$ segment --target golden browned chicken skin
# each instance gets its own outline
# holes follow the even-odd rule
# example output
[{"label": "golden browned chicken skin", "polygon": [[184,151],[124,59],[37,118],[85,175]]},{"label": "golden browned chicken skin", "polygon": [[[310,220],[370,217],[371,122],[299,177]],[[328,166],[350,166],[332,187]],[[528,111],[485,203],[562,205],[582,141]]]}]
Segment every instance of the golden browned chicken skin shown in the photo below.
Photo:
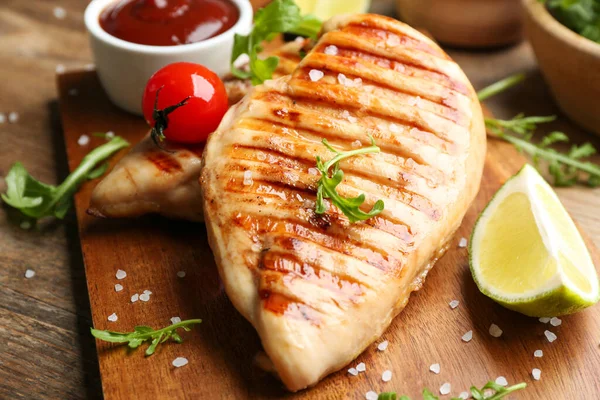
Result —
[{"label": "golden browned chicken skin", "polygon": [[[380,336],[407,303],[410,293],[421,286],[426,273],[443,253],[479,188],[485,153],[485,133],[481,109],[474,90],[461,69],[431,40],[398,20],[370,14],[337,17],[327,22],[315,48],[302,60],[293,74],[258,86],[228,112],[217,131],[209,138],[203,157],[201,183],[209,240],[227,293],[235,307],[253,324],[278,375],[289,390],[296,391],[313,385],[327,375],[345,366]],[[315,213],[315,194],[320,176],[314,165],[316,155],[328,161],[333,155],[320,142],[325,137],[336,149],[347,150],[370,144],[369,135],[374,138],[382,153],[358,156],[340,162],[346,176],[337,191],[346,198],[366,193],[365,211],[382,198],[386,209],[373,219],[353,224],[332,204],[323,216]]]}]

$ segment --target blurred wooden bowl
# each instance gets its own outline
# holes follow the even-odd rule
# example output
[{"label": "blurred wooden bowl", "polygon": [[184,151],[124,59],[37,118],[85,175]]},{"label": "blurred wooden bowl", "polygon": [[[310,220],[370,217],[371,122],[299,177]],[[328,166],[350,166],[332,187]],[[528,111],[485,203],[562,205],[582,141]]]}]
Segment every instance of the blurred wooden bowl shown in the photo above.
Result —
[{"label": "blurred wooden bowl", "polygon": [[539,66],[546,80],[557,103],[565,114],[586,129],[600,135],[600,45],[572,31],[563,25],[552,16],[543,4],[536,0],[523,0],[525,12],[525,25],[527,37],[530,41],[538,61]]},{"label": "blurred wooden bowl", "polygon": [[428,30],[436,40],[444,44],[455,46],[473,48],[497,47],[516,43],[522,39],[522,10],[518,0],[396,0],[397,11],[402,20],[410,25]]}]

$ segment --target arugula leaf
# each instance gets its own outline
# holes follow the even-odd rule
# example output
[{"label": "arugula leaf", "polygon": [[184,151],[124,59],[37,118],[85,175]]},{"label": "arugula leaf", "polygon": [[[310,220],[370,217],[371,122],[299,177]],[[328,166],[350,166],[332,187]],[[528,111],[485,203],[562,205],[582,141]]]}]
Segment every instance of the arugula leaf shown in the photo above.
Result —
[{"label": "arugula leaf", "polygon": [[191,331],[190,327],[195,324],[199,324],[203,321],[199,319],[192,319],[179,322],[161,329],[155,330],[151,327],[147,326],[135,326],[133,332],[122,333],[105,330],[98,330],[90,327],[92,335],[96,338],[107,342],[118,343],[128,343],[128,347],[134,349],[138,347],[145,341],[152,341],[145,353],[146,357],[154,354],[158,345],[167,341],[170,339],[177,343],[181,343],[183,340],[175,330],[181,328],[187,331]]},{"label": "arugula leaf", "polygon": [[[380,148],[375,145],[375,140],[371,137],[371,146],[345,152],[340,152],[329,145],[326,139],[321,140],[328,149],[336,154],[336,156],[324,164],[319,156],[316,157],[316,164],[317,168],[321,173],[321,178],[318,182],[317,193],[317,199],[315,209],[316,214],[324,214],[326,210],[324,199],[330,199],[332,203],[336,206],[347,216],[351,223],[368,219],[377,215],[383,211],[384,207],[384,203],[381,199],[376,202],[368,213],[363,212],[359,207],[365,202],[365,195],[362,194],[354,198],[344,198],[338,194],[336,188],[342,182],[344,175],[343,171],[339,167],[339,162],[344,159],[362,154],[380,152]],[[329,171],[333,166],[333,169],[330,177]]]},{"label": "arugula leaf", "polygon": [[[527,384],[523,382],[509,387],[503,387],[491,381],[480,389],[473,386],[470,389],[472,397],[476,400],[499,400],[511,393],[526,388]],[[378,400],[396,400],[398,395],[394,392],[379,393]],[[437,396],[427,389],[424,389],[422,393],[423,400],[438,400]],[[402,396],[397,400],[410,400],[409,396]],[[458,397],[454,397],[450,400],[462,400]],[[487,398],[485,392],[489,390],[495,393],[487,393]]]},{"label": "arugula leaf", "polygon": [[44,184],[31,176],[20,162],[14,163],[6,177],[7,191],[0,196],[6,204],[18,210],[24,215],[35,221],[44,217],[53,216],[60,219],[64,218],[72,204],[71,196],[86,179],[94,179],[102,175],[107,170],[108,164],[97,165],[121,149],[128,146],[128,142],[118,136],[95,149],[85,156],[79,166],[58,186]]},{"label": "arugula leaf", "polygon": [[[581,174],[587,174],[587,184],[592,187],[600,186],[600,166],[591,162],[581,160],[596,153],[594,146],[590,143],[586,143],[580,146],[573,145],[568,153],[562,153],[549,146],[559,142],[568,142],[569,138],[565,133],[556,131],[546,135],[537,145],[531,141],[539,124],[548,123],[555,120],[556,116],[526,116],[520,114],[509,120],[505,120],[490,118],[485,119],[486,128],[497,137],[514,145],[517,149],[530,155],[536,168],[540,169],[540,161],[543,160],[547,163],[548,171],[553,178],[553,185],[558,186],[571,186],[581,181]],[[504,79],[483,89],[478,92],[479,101],[489,98],[523,81],[523,74],[517,74]],[[506,132],[512,132],[518,135],[512,135]]]},{"label": "arugula leaf", "polygon": [[575,32],[595,42],[600,43],[600,1],[596,0],[546,0],[545,2],[548,9],[559,22]]},{"label": "arugula leaf", "polygon": [[[254,18],[254,26],[249,35],[235,35],[233,49],[231,57],[231,71],[233,75],[241,79],[251,79],[253,85],[258,85],[271,78],[279,62],[279,58],[272,56],[265,59],[259,58],[258,54],[263,50],[262,41],[271,41],[277,34],[286,32],[315,38],[321,28],[321,21],[311,15],[301,16],[300,9],[293,0],[275,0],[256,12]],[[243,54],[247,54],[250,58],[248,72],[234,66],[235,61]]]}]

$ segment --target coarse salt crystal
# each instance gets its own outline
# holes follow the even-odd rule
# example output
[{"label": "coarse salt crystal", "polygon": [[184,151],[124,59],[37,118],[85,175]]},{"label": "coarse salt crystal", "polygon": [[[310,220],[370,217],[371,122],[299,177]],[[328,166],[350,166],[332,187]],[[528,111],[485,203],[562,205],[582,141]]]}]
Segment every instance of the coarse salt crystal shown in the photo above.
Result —
[{"label": "coarse salt crystal", "polygon": [[35,277],[35,271],[30,269],[27,269],[25,273],[25,278],[27,278],[28,279],[33,277],[34,275]]},{"label": "coarse salt crystal", "polygon": [[353,123],[353,124],[357,122],[357,118],[351,115],[350,114],[347,110],[344,110],[342,113],[342,117],[346,119],[351,123]]},{"label": "coarse salt crystal", "polygon": [[344,74],[340,73],[339,73],[337,77],[339,83],[346,86],[347,78]]},{"label": "coarse salt crystal", "polygon": [[378,395],[377,393],[373,391],[368,391],[365,396],[366,400],[376,400],[378,399]]},{"label": "coarse salt crystal", "polygon": [[124,270],[118,269],[116,273],[116,278],[120,280],[125,278],[127,275],[127,274]]},{"label": "coarse salt crystal", "polygon": [[347,370],[350,375],[357,376],[359,372],[358,372],[356,368],[351,368]]},{"label": "coarse salt crystal", "polygon": [[57,74],[61,74],[65,72],[66,69],[64,65],[60,64],[58,64],[55,69],[55,71]]},{"label": "coarse salt crystal", "polygon": [[461,399],[466,400],[469,398],[469,393],[465,391],[466,392],[461,392],[458,397]]},{"label": "coarse salt crystal", "polygon": [[304,199],[301,195],[297,193],[296,195],[296,199],[300,202],[303,202],[304,200]]},{"label": "coarse salt crystal", "polygon": [[473,335],[473,331],[471,329],[462,336],[462,340],[465,342],[468,342],[472,340]]},{"label": "coarse salt crystal", "polygon": [[544,334],[549,342],[551,343],[555,341],[557,338],[556,334],[548,330],[545,330]]},{"label": "coarse salt crystal", "polygon": [[500,337],[503,333],[502,329],[498,326],[495,324],[491,324],[489,328],[489,334],[494,337],[496,338]]},{"label": "coarse salt crystal", "polygon": [[386,42],[388,46],[393,47],[398,46],[400,43],[400,38],[396,35],[392,35],[390,36],[389,36]]},{"label": "coarse salt crystal", "polygon": [[30,229],[32,225],[30,221],[26,220],[25,220],[20,223],[20,228],[24,230],[26,230]]},{"label": "coarse salt crystal", "polygon": [[311,167],[311,168],[308,169],[308,173],[311,175],[319,175],[319,170],[316,168]]},{"label": "coarse salt crystal", "polygon": [[261,161],[265,161],[267,157],[265,153],[261,152],[257,153],[257,159]]},{"label": "coarse salt crystal", "polygon": [[132,295],[130,300],[131,302],[132,303],[137,302],[140,296],[136,293],[137,294]]},{"label": "coarse salt crystal", "polygon": [[436,374],[439,374],[441,370],[440,364],[438,363],[434,364],[432,364],[429,368],[430,371]]},{"label": "coarse salt crystal", "polygon": [[186,358],[182,357],[177,357],[174,361],[173,359],[172,365],[177,368],[180,367],[184,366],[188,364],[188,360]]},{"label": "coarse salt crystal", "polygon": [[392,376],[392,372],[393,371],[387,370],[383,372],[382,377],[382,381],[387,382],[389,382],[391,380]]},{"label": "coarse salt crystal", "polygon": [[115,284],[114,288],[116,292],[119,292],[123,290],[123,286],[120,284]]},{"label": "coarse salt crystal", "polygon": [[13,111],[8,114],[8,121],[11,123],[16,123],[19,119],[19,115],[18,113]]},{"label": "coarse salt crystal", "polygon": [[556,317],[554,317],[550,319],[550,324],[555,327],[560,326],[562,324],[562,320]]},{"label": "coarse salt crystal", "polygon": [[140,300],[145,302],[149,301],[150,297],[151,296],[147,293],[142,293],[139,297]]},{"label": "coarse salt crystal", "polygon": [[457,308],[459,305],[460,304],[458,300],[453,300],[449,302],[449,306],[453,309]]},{"label": "coarse salt crystal", "polygon": [[384,351],[388,348],[389,342],[386,340],[380,343],[379,343],[377,347],[379,351]]},{"label": "coarse salt crystal", "polygon": [[501,386],[507,386],[508,384],[507,380],[504,376],[500,376],[496,378],[495,383]]},{"label": "coarse salt crystal", "polygon": [[85,145],[89,144],[90,140],[89,136],[85,135],[81,135],[78,140],[78,144],[81,146],[85,146]]},{"label": "coarse salt crystal", "polygon": [[115,134],[113,131],[109,131],[107,132],[106,132],[105,136],[107,139],[111,139],[114,138]]},{"label": "coarse salt crystal", "polygon": [[534,353],[534,357],[540,358],[543,357],[543,351],[541,350],[536,350]]},{"label": "coarse salt crystal", "polygon": [[68,94],[71,96],[77,96],[78,94],[78,90],[74,88],[68,91]]},{"label": "coarse salt crystal", "polygon": [[440,387],[439,392],[440,390],[440,394],[445,395],[449,394],[451,390],[451,384],[449,383],[445,383]]},{"label": "coarse salt crystal", "polygon": [[337,55],[338,53],[338,48],[334,45],[330,45],[325,48],[324,53],[328,55]]},{"label": "coarse salt crystal", "polygon": [[545,317],[541,317],[540,319],[539,317],[539,322],[546,324],[549,322],[550,322],[551,318]]},{"label": "coarse salt crystal", "polygon": [[461,238],[458,244],[458,247],[461,248],[466,248],[468,243],[467,239],[463,237],[464,238]]},{"label": "coarse salt crystal", "polygon": [[532,371],[532,376],[535,380],[539,381],[541,377],[541,370],[537,368],[534,368]]},{"label": "coarse salt crystal", "polygon": [[358,372],[365,372],[366,370],[366,366],[364,362],[362,362],[358,364],[356,368]]},{"label": "coarse salt crystal", "polygon": [[171,323],[174,324],[181,322],[181,318],[176,316],[170,319]]},{"label": "coarse salt crystal", "polygon": [[2,124],[6,122],[6,116],[2,113],[0,113],[0,124]]},{"label": "coarse salt crystal", "polygon": [[353,142],[352,142],[351,146],[356,149],[356,148],[360,148],[362,145],[361,141],[357,140]]},{"label": "coarse salt crystal", "polygon": [[54,17],[58,19],[64,19],[66,16],[66,11],[64,8],[60,7],[55,7],[53,11]]},{"label": "coarse salt crystal", "polygon": [[117,317],[116,313],[112,313],[112,314],[108,316],[108,321],[114,322],[117,321],[118,317]]},{"label": "coarse salt crystal", "polygon": [[323,78],[324,74],[322,71],[314,69],[311,69],[309,73],[309,76],[312,82],[316,82]]},{"label": "coarse salt crystal", "polygon": [[150,295],[153,293],[149,290],[144,290],[144,292],[142,293]]},{"label": "coarse salt crystal", "polygon": [[391,123],[389,126],[391,132],[394,133],[399,133],[400,131],[400,130],[399,126],[394,123]]},{"label": "coarse salt crystal", "polygon": [[252,171],[248,170],[246,170],[243,175],[243,185],[247,186],[251,186],[253,183],[252,175]]},{"label": "coarse salt crystal", "polygon": [[184,278],[186,276],[186,272],[184,271],[178,271],[177,273],[177,277],[182,278]]}]

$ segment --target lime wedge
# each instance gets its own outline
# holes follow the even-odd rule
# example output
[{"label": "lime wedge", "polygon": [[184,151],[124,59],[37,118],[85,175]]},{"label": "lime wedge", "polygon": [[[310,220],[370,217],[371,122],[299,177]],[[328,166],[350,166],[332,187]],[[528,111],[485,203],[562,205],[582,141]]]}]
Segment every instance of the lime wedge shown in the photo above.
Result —
[{"label": "lime wedge", "polygon": [[358,13],[363,13],[368,11],[371,1],[369,0],[342,0],[344,1],[336,0],[296,0],[296,4],[300,7],[302,14],[310,14],[314,15],[323,21],[327,20],[332,17],[339,14]]},{"label": "lime wedge", "polygon": [[473,231],[469,248],[471,273],[481,292],[507,308],[535,317],[550,317],[573,313],[596,303],[600,298],[598,277],[590,255],[574,223],[553,190],[532,166],[527,165],[501,187],[480,216]]}]

